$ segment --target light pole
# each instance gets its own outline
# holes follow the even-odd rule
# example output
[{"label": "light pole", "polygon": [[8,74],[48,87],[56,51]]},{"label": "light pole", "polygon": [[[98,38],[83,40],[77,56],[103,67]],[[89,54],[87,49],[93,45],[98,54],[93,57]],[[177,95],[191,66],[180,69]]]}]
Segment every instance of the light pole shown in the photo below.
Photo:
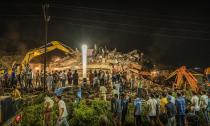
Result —
[{"label": "light pole", "polygon": [[45,46],[44,51],[44,93],[46,89],[46,69],[47,55],[46,53],[47,51],[46,47],[48,42],[48,23],[50,20],[50,16],[48,16],[48,11],[49,5],[47,0],[46,0],[43,5],[42,7],[44,16],[45,31],[45,44],[44,48]]},{"label": "light pole", "polygon": [[83,72],[83,79],[86,78],[87,78],[87,45],[83,44],[85,45],[82,45],[82,58]]}]

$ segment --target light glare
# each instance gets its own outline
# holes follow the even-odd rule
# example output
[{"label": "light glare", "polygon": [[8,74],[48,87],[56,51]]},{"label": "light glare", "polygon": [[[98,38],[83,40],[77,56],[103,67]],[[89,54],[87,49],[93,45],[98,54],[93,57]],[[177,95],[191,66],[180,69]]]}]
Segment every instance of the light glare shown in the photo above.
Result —
[{"label": "light glare", "polygon": [[83,71],[83,78],[86,78],[87,76],[87,45],[83,44],[85,45],[82,45],[82,57]]}]

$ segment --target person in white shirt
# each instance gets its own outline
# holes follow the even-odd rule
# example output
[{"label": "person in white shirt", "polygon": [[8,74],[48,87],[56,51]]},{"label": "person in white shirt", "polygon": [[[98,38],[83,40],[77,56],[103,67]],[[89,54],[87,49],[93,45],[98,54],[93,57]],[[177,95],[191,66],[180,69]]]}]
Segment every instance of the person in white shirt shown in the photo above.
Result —
[{"label": "person in white shirt", "polygon": [[176,97],[172,96],[172,92],[169,92],[168,95],[169,98],[170,96],[171,103],[175,104],[175,98]]},{"label": "person in white shirt", "polygon": [[209,116],[207,111],[208,103],[208,96],[206,91],[204,91],[203,90],[202,95],[200,99],[200,106],[201,110],[205,117],[207,124],[209,121]]},{"label": "person in white shirt", "polygon": [[118,95],[118,91],[117,91],[115,86],[113,86],[112,93],[113,96]]},{"label": "person in white shirt", "polygon": [[202,95],[200,99],[200,105],[201,109],[204,109],[204,111],[207,107],[208,103],[208,97],[206,92],[204,91],[203,90]]},{"label": "person in white shirt", "polygon": [[195,113],[197,115],[200,110],[199,101],[199,97],[198,97],[196,92],[192,93],[194,94],[192,98],[191,99],[192,106],[191,107],[191,111]]},{"label": "person in white shirt", "polygon": [[118,99],[120,95],[120,83],[117,81],[115,85],[117,91]]},{"label": "person in white shirt", "polygon": [[67,76],[65,70],[61,73],[61,79],[62,87],[65,87]]},{"label": "person in white shirt", "polygon": [[58,104],[59,110],[59,114],[58,119],[56,125],[57,126],[66,125],[64,126],[69,126],[69,125],[66,118],[67,118],[68,114],[65,103],[62,99],[61,101],[61,96],[55,96],[55,100]]},{"label": "person in white shirt", "polygon": [[53,78],[52,74],[49,74],[46,79],[47,83],[47,86],[49,93],[52,89],[53,82]]},{"label": "person in white shirt", "polygon": [[103,86],[100,86],[100,90],[101,96],[106,102],[106,94],[107,90],[105,86],[101,85]]},{"label": "person in white shirt", "polygon": [[150,108],[149,111],[148,115],[150,118],[151,125],[155,125],[154,124],[156,125],[157,113],[157,100],[156,100],[154,95],[152,95],[149,97],[149,101],[148,99],[147,104],[149,107]]},{"label": "person in white shirt", "polygon": [[96,75],[93,79],[93,87],[97,86],[98,84],[98,77]]}]

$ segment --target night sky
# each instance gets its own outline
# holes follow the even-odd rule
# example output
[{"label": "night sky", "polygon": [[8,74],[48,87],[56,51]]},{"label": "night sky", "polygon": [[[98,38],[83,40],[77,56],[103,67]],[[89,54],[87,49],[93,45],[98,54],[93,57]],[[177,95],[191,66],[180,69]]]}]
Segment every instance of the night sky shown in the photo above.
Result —
[{"label": "night sky", "polygon": [[[82,46],[81,44],[85,43],[92,47],[94,43],[102,46],[106,45],[110,48],[117,48],[119,51],[126,52],[130,51],[134,49],[138,49],[142,51],[153,60],[157,63],[178,66],[185,65],[193,67],[205,67],[210,65],[210,8],[208,3],[190,3],[186,4],[182,3],[160,3],[155,2],[145,3],[141,2],[137,3],[131,2],[94,2],[83,2],[76,0],[72,2],[65,2],[61,0],[51,0],[50,3],[49,14],[51,17],[49,24],[49,41],[54,40],[60,41],[73,48]],[[17,52],[23,54],[29,49],[40,46],[44,44],[44,27],[42,7],[41,2],[24,2],[20,0],[16,2],[1,2],[0,7],[0,50],[3,52],[13,53]]]}]

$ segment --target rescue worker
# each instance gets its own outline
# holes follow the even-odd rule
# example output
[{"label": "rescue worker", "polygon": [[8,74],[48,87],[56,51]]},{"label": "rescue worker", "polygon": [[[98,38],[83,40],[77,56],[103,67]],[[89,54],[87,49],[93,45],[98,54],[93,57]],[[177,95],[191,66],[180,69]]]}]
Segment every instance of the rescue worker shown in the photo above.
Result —
[{"label": "rescue worker", "polygon": [[44,118],[45,126],[51,126],[52,124],[51,123],[52,109],[54,105],[54,101],[49,97],[47,96],[45,97],[44,106],[44,111],[45,109],[44,114]]}]

